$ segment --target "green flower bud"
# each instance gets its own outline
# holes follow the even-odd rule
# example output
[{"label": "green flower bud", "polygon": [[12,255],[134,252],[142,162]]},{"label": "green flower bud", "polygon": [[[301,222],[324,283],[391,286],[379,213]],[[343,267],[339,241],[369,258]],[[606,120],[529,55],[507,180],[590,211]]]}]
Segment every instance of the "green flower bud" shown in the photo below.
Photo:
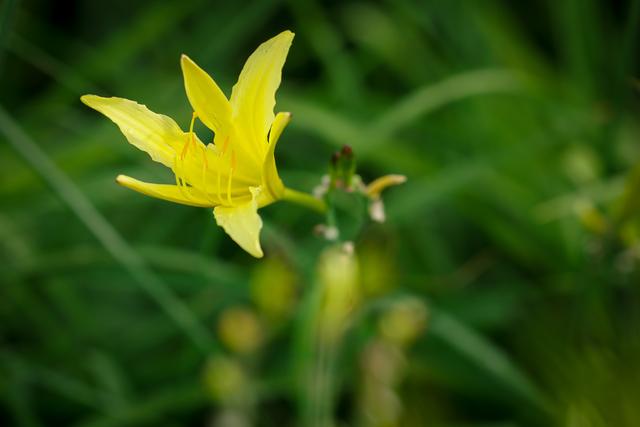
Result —
[{"label": "green flower bud", "polygon": [[248,308],[238,307],[232,307],[224,311],[220,317],[218,325],[218,332],[221,340],[230,350],[239,354],[244,354],[251,353],[258,349],[262,343],[264,336],[262,324],[254,311]]}]

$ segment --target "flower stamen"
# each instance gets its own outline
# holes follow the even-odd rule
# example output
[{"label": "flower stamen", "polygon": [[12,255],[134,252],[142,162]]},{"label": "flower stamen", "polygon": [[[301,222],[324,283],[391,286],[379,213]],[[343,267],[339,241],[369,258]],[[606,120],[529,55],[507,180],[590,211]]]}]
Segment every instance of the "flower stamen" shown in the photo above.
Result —
[{"label": "flower stamen", "polygon": [[222,150],[221,155],[222,158],[225,154],[229,146],[230,141],[230,137],[228,136],[227,136],[224,141]]},{"label": "flower stamen", "polygon": [[194,134],[193,130],[196,118],[198,117],[196,112],[194,111],[192,114],[192,118],[190,123],[189,134],[189,138],[185,144],[181,153],[181,159],[185,160],[184,159],[190,147],[190,145],[195,144],[194,138]]},{"label": "flower stamen", "polygon": [[[220,204],[224,204],[224,200],[222,195],[221,172],[221,162],[219,166],[217,169],[217,191],[218,197]],[[219,159],[223,158],[228,148],[230,140],[230,136],[227,136],[224,141],[222,149],[219,153]]]},{"label": "flower stamen", "polygon": [[193,200],[193,197],[189,188],[184,178],[181,176],[184,169],[184,161],[191,145],[195,145],[195,134],[193,130],[196,118],[198,117],[196,112],[193,112],[189,130],[189,135],[179,156],[177,154],[174,163],[174,170],[176,178],[176,184],[184,197]]},{"label": "flower stamen", "polygon": [[209,165],[208,164],[206,149],[205,147],[201,147],[201,149],[203,160],[202,171],[203,191],[207,200],[215,205],[215,203],[211,197],[208,189],[208,185],[207,174]]},{"label": "flower stamen", "polygon": [[231,189],[233,174],[234,170],[236,166],[236,159],[235,150],[231,150],[231,165],[229,171],[228,181],[227,184],[227,200],[230,206],[234,206],[231,198]]},{"label": "flower stamen", "polygon": [[193,198],[185,181],[181,176],[181,170],[183,163],[178,155],[177,157],[176,155],[174,170],[175,175],[176,179],[176,184],[180,190],[181,194],[186,198],[192,200]]}]

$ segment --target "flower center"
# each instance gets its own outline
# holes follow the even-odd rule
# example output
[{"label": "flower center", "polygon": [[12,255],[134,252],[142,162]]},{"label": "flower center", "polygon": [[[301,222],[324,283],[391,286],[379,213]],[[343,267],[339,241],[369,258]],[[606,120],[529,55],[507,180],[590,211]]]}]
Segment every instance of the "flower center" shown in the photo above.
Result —
[{"label": "flower center", "polygon": [[[192,190],[194,183],[187,179],[185,174],[187,168],[185,164],[185,160],[192,146],[200,148],[202,156],[202,169],[201,173],[202,185],[201,191],[209,202],[213,205],[224,205],[233,206],[232,189],[233,177],[236,166],[236,154],[234,149],[229,150],[230,142],[230,136],[226,137],[223,143],[222,148],[217,154],[220,161],[216,168],[217,170],[217,186],[216,190],[213,194],[217,197],[215,201],[208,187],[208,177],[209,163],[207,157],[206,148],[200,145],[196,144],[195,138],[194,127],[195,121],[198,117],[196,112],[193,112],[189,130],[189,136],[180,153],[175,160],[175,167],[176,183],[183,195],[187,198],[193,200]],[[222,186],[222,158],[230,151],[229,167],[227,176],[226,189]]]},{"label": "flower center", "polygon": [[[227,187],[226,191],[227,201],[228,205],[233,206],[231,195],[231,191],[233,175],[234,170],[236,166],[236,161],[235,150],[231,149],[231,160],[227,180]],[[224,203],[223,197],[223,193],[221,185],[221,170],[222,169],[218,168],[217,180],[218,190],[218,197],[221,205]],[[219,158],[221,159],[224,157],[228,150],[230,142],[230,138],[231,137],[227,136],[224,141],[222,150],[219,153]]]}]

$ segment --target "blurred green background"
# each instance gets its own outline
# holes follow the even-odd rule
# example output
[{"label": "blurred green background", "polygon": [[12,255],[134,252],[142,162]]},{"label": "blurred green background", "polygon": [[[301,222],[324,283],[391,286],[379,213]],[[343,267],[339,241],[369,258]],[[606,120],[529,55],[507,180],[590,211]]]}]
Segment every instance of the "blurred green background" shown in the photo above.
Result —
[{"label": "blurred green background", "polygon": [[[550,1],[469,0],[297,1],[1,1],[0,14],[0,426],[410,426],[475,427],[550,426],[587,427],[640,425],[640,304],[638,282],[640,251],[639,1],[572,0]],[[286,28],[296,32],[275,108],[295,115],[279,144],[277,160],[284,182],[291,187],[310,192],[326,171],[330,155],[344,143],[353,146],[365,181],[387,173],[406,174],[409,182],[384,193],[387,223],[367,226],[356,244],[357,265],[325,250],[328,245],[311,231],[323,219],[285,201],[263,209],[265,260],[255,260],[241,250],[217,227],[210,211],[171,204],[136,194],[113,183],[118,173],[156,182],[171,182],[170,173],[125,142],[117,127],[79,102],[84,93],[130,98],[173,117],[186,129],[192,115],[182,85],[178,56],[186,52],[213,76],[228,95],[245,60],[257,45]],[[320,306],[343,280],[349,293],[332,306],[346,329],[319,335],[317,325],[331,320]]]}]

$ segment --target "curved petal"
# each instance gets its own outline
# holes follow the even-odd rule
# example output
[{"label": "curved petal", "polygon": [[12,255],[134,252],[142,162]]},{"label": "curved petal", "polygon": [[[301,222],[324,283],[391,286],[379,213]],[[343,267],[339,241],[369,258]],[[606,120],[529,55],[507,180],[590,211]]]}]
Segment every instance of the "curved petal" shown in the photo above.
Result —
[{"label": "curved petal", "polygon": [[152,112],[146,106],[127,99],[113,97],[107,98],[94,95],[85,95],[80,98],[83,103],[108,117],[117,125],[130,143],[139,149],[149,154],[152,159],[172,169],[176,152],[182,147],[184,139],[184,133],[172,118]]},{"label": "curved petal", "polygon": [[256,258],[260,258],[264,255],[260,245],[259,236],[262,225],[262,221],[257,212],[257,203],[256,199],[260,192],[260,188],[251,188],[252,197],[251,201],[238,206],[231,207],[225,206],[219,206],[214,209],[214,214],[218,225],[222,227],[229,236],[243,249]]},{"label": "curved petal", "polygon": [[160,184],[146,183],[124,175],[119,175],[116,179],[117,183],[123,186],[138,192],[152,197],[161,199],[176,203],[192,206],[201,207],[211,207],[216,205],[208,200],[203,193],[191,187],[185,188],[181,188],[175,185]]},{"label": "curved petal", "polygon": [[365,191],[368,196],[373,199],[378,199],[382,191],[389,187],[399,185],[404,183],[407,181],[407,177],[403,175],[395,174],[390,174],[377,178],[366,187]]},{"label": "curved petal", "polygon": [[285,112],[281,112],[276,115],[269,133],[269,144],[268,149],[263,166],[263,181],[272,202],[281,198],[284,191],[284,185],[278,174],[275,159],[275,147],[284,129],[290,121],[292,116],[291,113]]},{"label": "curved petal", "polygon": [[237,83],[233,88],[230,102],[236,124],[247,136],[261,155],[265,154],[267,133],[274,119],[275,93],[281,81],[281,71],[294,36],[291,31],[285,31],[260,45],[248,59],[244,66]]},{"label": "curved petal", "polygon": [[183,54],[181,58],[181,66],[183,73],[185,89],[189,102],[201,121],[209,128],[217,134],[228,134],[231,120],[231,108],[229,102],[224,94],[211,77],[187,56]]}]

